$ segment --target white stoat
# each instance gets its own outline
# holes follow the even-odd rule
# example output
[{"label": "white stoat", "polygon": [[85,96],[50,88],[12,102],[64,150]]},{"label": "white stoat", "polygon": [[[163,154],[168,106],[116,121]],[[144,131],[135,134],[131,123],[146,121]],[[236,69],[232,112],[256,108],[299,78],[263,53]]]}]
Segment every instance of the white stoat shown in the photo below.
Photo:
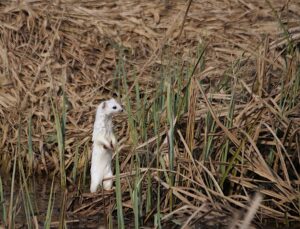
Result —
[{"label": "white stoat", "polygon": [[115,149],[117,142],[113,130],[112,115],[119,112],[122,112],[123,110],[120,104],[114,99],[110,99],[99,104],[97,109],[92,138],[93,142],[92,158],[91,165],[91,179],[90,192],[96,192],[99,185],[103,185],[104,190],[108,190],[112,188],[112,180],[107,180],[102,183],[103,179],[112,176],[111,162],[112,158],[112,154]]}]

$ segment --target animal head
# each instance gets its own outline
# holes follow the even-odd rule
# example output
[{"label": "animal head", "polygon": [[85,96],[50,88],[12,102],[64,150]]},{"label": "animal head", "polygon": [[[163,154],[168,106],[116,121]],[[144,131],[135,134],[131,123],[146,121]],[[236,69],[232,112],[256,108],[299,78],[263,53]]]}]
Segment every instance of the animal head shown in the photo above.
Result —
[{"label": "animal head", "polygon": [[101,113],[106,115],[110,115],[120,112],[124,111],[123,110],[122,106],[114,99],[112,97],[112,99],[105,101],[101,103],[100,102],[99,108],[101,109]]}]

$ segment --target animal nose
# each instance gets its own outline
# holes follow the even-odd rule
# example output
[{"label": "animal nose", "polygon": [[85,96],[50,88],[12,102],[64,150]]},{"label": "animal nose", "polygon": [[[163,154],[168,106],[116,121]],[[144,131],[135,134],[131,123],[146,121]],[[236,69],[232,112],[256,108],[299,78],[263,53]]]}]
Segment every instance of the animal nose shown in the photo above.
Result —
[{"label": "animal nose", "polygon": [[124,111],[122,107],[121,112],[123,112]]}]

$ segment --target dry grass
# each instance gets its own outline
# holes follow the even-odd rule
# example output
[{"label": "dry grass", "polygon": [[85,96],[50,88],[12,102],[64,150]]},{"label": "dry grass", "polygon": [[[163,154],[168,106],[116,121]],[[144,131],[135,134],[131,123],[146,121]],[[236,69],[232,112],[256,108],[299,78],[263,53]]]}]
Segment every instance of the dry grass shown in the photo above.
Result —
[{"label": "dry grass", "polygon": [[[128,115],[118,117],[116,128],[122,147],[120,158],[120,174],[124,213],[130,215],[135,208],[132,199],[133,192],[140,200],[139,213],[145,223],[159,216],[162,224],[174,216],[185,226],[217,220],[226,224],[231,224],[222,216],[235,214],[238,209],[246,209],[253,193],[260,192],[264,197],[256,212],[256,219],[272,218],[281,222],[300,221],[299,189],[300,147],[300,94],[300,55],[299,51],[300,29],[300,5],[296,0],[286,1],[275,0],[271,2],[258,0],[244,1],[225,0],[203,1],[96,1],[34,1],[0,2],[0,78],[1,174],[12,171],[14,154],[18,154],[30,173],[60,173],[66,169],[68,183],[77,181],[83,189],[88,165],[91,134],[95,108],[102,99],[112,96],[119,96],[126,105]],[[96,197],[84,194],[80,200],[81,207],[74,210],[73,214],[86,215],[95,214],[106,205],[110,212],[114,210],[115,199],[113,191]],[[141,188],[132,192],[138,179]],[[20,148],[18,150],[18,129],[20,125]],[[154,92],[160,87],[164,88],[159,96]],[[205,49],[203,57],[199,59],[199,53]],[[63,143],[57,140],[59,132]],[[105,201],[109,195],[111,201]],[[152,119],[152,112],[157,113]]]}]

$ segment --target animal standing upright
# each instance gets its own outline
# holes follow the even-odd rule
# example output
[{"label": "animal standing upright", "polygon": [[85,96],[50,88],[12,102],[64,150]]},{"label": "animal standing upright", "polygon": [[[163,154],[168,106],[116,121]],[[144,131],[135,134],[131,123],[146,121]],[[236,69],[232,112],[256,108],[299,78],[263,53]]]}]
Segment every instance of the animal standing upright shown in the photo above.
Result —
[{"label": "animal standing upright", "polygon": [[116,148],[117,142],[116,138],[113,132],[113,127],[112,118],[113,114],[124,111],[122,107],[115,99],[111,99],[100,103],[97,109],[92,138],[93,144],[92,154],[91,169],[91,179],[90,192],[96,192],[99,185],[102,185],[105,190],[108,190],[112,188],[112,179],[103,181],[104,177],[105,178],[111,177],[113,175],[111,167],[112,154]]}]

